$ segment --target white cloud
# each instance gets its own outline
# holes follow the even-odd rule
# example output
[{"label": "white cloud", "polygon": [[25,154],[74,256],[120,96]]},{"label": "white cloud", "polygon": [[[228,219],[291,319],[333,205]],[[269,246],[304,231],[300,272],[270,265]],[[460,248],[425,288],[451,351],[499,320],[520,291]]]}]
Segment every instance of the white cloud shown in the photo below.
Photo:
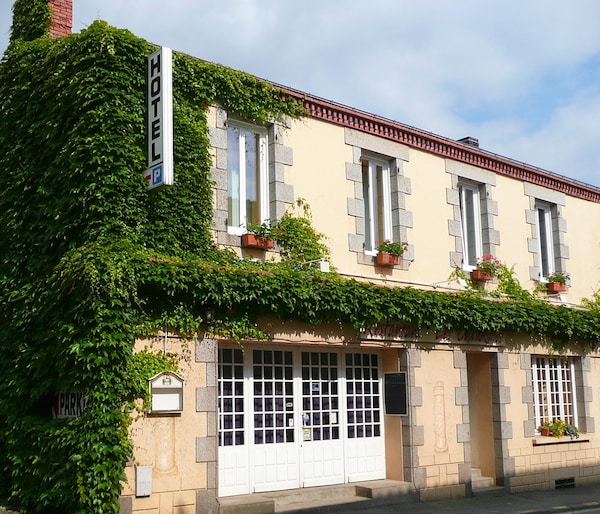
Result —
[{"label": "white cloud", "polygon": [[[500,3],[483,0],[421,0],[417,2],[378,0],[351,3],[346,0],[220,0],[178,0],[165,7],[163,0],[75,0],[74,27],[76,32],[100,18],[156,43],[255,74],[267,79],[455,139],[468,135],[478,137],[483,148],[600,185],[595,147],[600,135],[598,90],[594,88],[600,77],[600,1],[588,0],[567,3],[562,0],[504,0]],[[10,27],[10,11],[7,5],[0,7],[0,35]]]}]

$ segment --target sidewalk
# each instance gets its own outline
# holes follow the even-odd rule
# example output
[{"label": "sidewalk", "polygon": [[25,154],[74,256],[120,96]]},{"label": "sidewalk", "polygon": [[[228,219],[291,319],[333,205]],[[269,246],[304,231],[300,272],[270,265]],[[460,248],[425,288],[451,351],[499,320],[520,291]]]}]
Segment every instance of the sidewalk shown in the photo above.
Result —
[{"label": "sidewalk", "polygon": [[[401,512],[409,512],[413,514],[489,514],[500,513],[523,514],[537,514],[579,512],[583,511],[600,513],[600,485],[573,488],[519,493],[482,494],[470,497],[452,500],[448,500],[407,503],[375,507],[364,504],[364,508],[352,508],[351,513],[388,514],[397,514]],[[346,506],[339,509],[327,510],[335,514],[344,514],[350,511]]]},{"label": "sidewalk", "polygon": [[[363,513],[374,514],[398,514],[404,512],[415,514],[495,514],[503,513],[518,514],[548,514],[577,512],[600,513],[600,485],[594,485],[564,489],[518,493],[482,494],[470,497],[451,500],[447,500],[392,504],[383,506],[379,505],[375,506],[368,503],[317,508],[314,512],[326,512],[330,514],[359,514]],[[0,514],[17,514],[17,513],[0,506]]]}]

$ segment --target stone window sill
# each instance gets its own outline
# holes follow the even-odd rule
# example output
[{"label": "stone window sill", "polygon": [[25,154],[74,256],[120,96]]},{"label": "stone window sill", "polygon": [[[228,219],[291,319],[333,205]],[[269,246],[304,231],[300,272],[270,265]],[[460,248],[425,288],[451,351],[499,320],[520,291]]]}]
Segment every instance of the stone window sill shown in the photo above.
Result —
[{"label": "stone window sill", "polygon": [[533,446],[546,446],[553,445],[585,443],[589,443],[590,439],[583,436],[578,437],[580,438],[572,439],[569,437],[563,437],[559,438],[548,436],[540,436],[535,438],[532,442]]}]

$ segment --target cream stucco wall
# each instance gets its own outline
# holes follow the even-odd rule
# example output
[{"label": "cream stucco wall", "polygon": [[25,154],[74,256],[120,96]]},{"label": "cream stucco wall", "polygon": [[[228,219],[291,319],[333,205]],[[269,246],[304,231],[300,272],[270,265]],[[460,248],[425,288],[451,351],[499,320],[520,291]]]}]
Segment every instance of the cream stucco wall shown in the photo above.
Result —
[{"label": "cream stucco wall", "polygon": [[341,271],[351,267],[351,256],[348,251],[348,233],[354,230],[353,220],[347,215],[347,198],[353,196],[352,185],[346,179],[345,163],[352,161],[352,149],[344,143],[344,131],[337,126],[321,123],[311,119],[294,120],[290,129],[285,132],[285,145],[294,148],[293,166],[287,167],[286,178],[293,184],[295,197],[304,199],[310,204],[315,229],[326,236],[325,243],[330,247],[332,260]]},{"label": "cream stucco wall", "polygon": [[[208,488],[208,462],[197,462],[196,454],[197,438],[205,438],[209,433],[208,412],[197,412],[196,403],[196,393],[207,388],[207,363],[193,361],[193,341],[187,342],[170,336],[167,341],[167,351],[180,357],[178,373],[185,379],[184,388],[184,406],[181,414],[157,416],[139,413],[134,413],[130,433],[134,448],[133,462],[125,468],[127,480],[121,494],[132,499],[132,512],[147,514],[196,514],[197,491]],[[152,494],[147,497],[136,497],[135,474],[135,466],[152,466]],[[165,342],[162,337],[148,340],[137,340],[136,351],[147,348],[155,353],[163,350]]]},{"label": "cream stucco wall", "polygon": [[[424,438],[424,444],[418,447],[418,464],[426,469],[427,488],[459,484],[459,465],[465,461],[463,443],[459,442],[457,427],[463,422],[461,410],[456,408],[456,388],[460,387],[460,371],[453,365],[453,352],[449,349],[443,350],[422,352],[421,365],[415,372],[415,384],[421,388],[423,401],[417,412],[415,423],[423,426]],[[436,372],[432,373],[433,368]]]},{"label": "cream stucco wall", "polygon": [[495,227],[500,233],[500,243],[497,248],[496,257],[508,266],[513,267],[522,286],[531,291],[535,286],[529,278],[529,267],[533,265],[532,255],[528,251],[527,241],[531,236],[531,226],[526,223],[526,211],[529,207],[529,198],[524,195],[522,182],[503,177],[497,177],[497,184],[493,191],[494,198],[498,205],[498,215],[495,220]]},{"label": "cream stucco wall", "polygon": [[[286,167],[286,180],[293,186],[294,196],[304,198],[312,207],[314,227],[325,234],[334,266],[341,273],[399,284],[408,282],[422,288],[435,283],[440,287],[460,288],[456,281],[446,282],[453,270],[450,253],[456,250],[454,237],[449,234],[449,222],[454,218],[453,207],[447,200],[447,190],[452,188],[451,174],[446,171],[446,160],[419,150],[407,149],[408,160],[403,162],[402,177],[409,184],[405,199],[405,209],[412,218],[412,226],[407,228],[408,240],[412,247],[414,261],[407,265],[383,270],[370,264],[360,263],[355,252],[349,250],[348,234],[356,233],[354,217],[348,214],[348,201],[355,197],[354,183],[346,177],[346,163],[356,162],[352,147],[344,142],[344,128],[308,118],[291,122],[290,128],[284,132],[285,145],[293,149],[293,164]],[[565,237],[569,252],[566,269],[571,275],[571,287],[562,300],[578,305],[583,297],[590,297],[600,284],[600,241],[596,234],[600,233],[600,204],[566,196],[565,206],[559,206],[560,214],[567,226]],[[499,234],[499,243],[496,247],[496,256],[509,267],[514,267],[516,276],[523,287],[532,291],[538,283],[530,278],[530,267],[534,265],[534,258],[528,246],[532,226],[526,222],[526,210],[531,209],[530,198],[525,193],[522,181],[495,174],[490,198],[497,204],[497,212],[493,217],[494,228]],[[491,172],[480,170],[485,175]]]},{"label": "cream stucco wall", "polygon": [[570,253],[570,258],[568,264],[568,270],[571,275],[571,285],[568,295],[569,302],[579,303],[582,297],[591,298],[592,294],[600,288],[600,205],[567,196],[566,203],[563,209],[563,215],[567,224],[566,238]]},{"label": "cream stucco wall", "polygon": [[446,196],[446,189],[451,187],[451,176],[445,172],[445,160],[423,152],[410,150],[410,161],[405,164],[405,175],[411,180],[411,194],[407,196],[407,209],[413,212],[414,222],[414,227],[409,234],[409,242],[414,245],[415,260],[411,263],[408,278],[417,282],[432,283],[439,283],[443,286],[448,279],[453,270],[450,259],[450,251],[454,250],[454,242],[448,231],[448,220],[453,219],[452,206],[447,203]]}]

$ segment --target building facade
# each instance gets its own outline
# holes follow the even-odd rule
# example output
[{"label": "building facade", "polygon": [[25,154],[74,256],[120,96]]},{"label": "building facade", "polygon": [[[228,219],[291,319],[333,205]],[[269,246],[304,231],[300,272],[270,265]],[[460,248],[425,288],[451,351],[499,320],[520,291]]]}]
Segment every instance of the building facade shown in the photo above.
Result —
[{"label": "building facade", "polygon": [[[423,333],[392,321],[356,329],[336,324],[316,326],[264,317],[259,324],[270,336],[268,341],[243,341],[242,345],[226,340],[198,339],[194,359],[188,362],[185,411],[175,419],[147,418],[137,423],[147,436],[137,440],[136,461],[154,467],[154,491],[148,498],[135,498],[134,467],[123,496],[131,499],[132,512],[188,512],[160,508],[216,509],[227,497],[318,486],[387,479],[406,483],[424,499],[469,495],[481,476],[513,492],[599,482],[600,442],[594,424],[600,413],[593,400],[600,362],[596,353],[550,352],[547,345],[525,334],[464,334],[457,331]],[[276,220],[301,197],[311,205],[314,227],[325,235],[336,274],[386,287],[409,287],[454,293],[462,290],[481,257],[490,254],[514,269],[517,280],[531,292],[557,271],[569,274],[568,287],[563,293],[539,292],[551,304],[575,308],[596,288],[600,274],[589,258],[596,253],[600,206],[600,190],[481,150],[473,139],[453,141],[293,91],[303,100],[309,116],[256,127],[215,105],[208,110],[213,161],[216,241],[243,256],[261,260],[278,259],[277,247],[265,250],[241,248],[245,219]],[[408,243],[400,264],[380,267],[376,261],[376,242],[386,239]],[[579,438],[541,436],[540,425],[559,418],[579,429]],[[395,395],[405,395],[405,406],[393,406]],[[170,465],[164,470],[159,466],[166,452]],[[483,286],[492,292],[498,284],[494,279]],[[397,379],[406,387],[392,388]]]},{"label": "building facade", "polygon": [[[514,492],[600,482],[600,439],[595,428],[600,409],[594,393],[600,385],[599,354],[574,344],[554,351],[550,340],[524,333],[416,329],[416,324],[392,319],[358,326],[336,321],[313,324],[266,314],[256,321],[268,339],[236,341],[204,335],[188,342],[167,332],[136,341],[136,348],[165,351],[180,356],[178,374],[163,375],[154,391],[158,408],[134,419],[131,431],[134,458],[128,463],[121,498],[122,513],[225,513],[228,499],[242,496],[246,504],[268,503],[262,493],[340,484],[393,481],[421,500],[469,495],[485,476],[486,482]],[[216,104],[207,108],[214,189],[214,242],[252,261],[280,260],[280,247],[248,248],[241,243],[249,221],[272,223],[296,208],[298,198],[311,207],[313,225],[330,250],[329,271],[344,279],[390,289],[409,288],[446,294],[449,301],[468,290],[491,302],[505,302],[506,296],[497,294],[501,279],[476,280],[473,274],[484,258],[505,263],[523,287],[557,309],[576,309],[597,290],[600,276],[597,235],[600,228],[600,189],[487,152],[472,138],[455,141],[293,90],[283,91],[303,104],[307,114],[299,119],[284,118],[257,126]],[[378,262],[379,243],[386,240],[401,244],[404,251],[398,263]],[[60,15],[57,37],[69,31],[71,2],[49,2]],[[541,427],[560,419],[579,434],[543,435]],[[564,291],[554,292],[548,287],[556,275],[568,276]]]}]

